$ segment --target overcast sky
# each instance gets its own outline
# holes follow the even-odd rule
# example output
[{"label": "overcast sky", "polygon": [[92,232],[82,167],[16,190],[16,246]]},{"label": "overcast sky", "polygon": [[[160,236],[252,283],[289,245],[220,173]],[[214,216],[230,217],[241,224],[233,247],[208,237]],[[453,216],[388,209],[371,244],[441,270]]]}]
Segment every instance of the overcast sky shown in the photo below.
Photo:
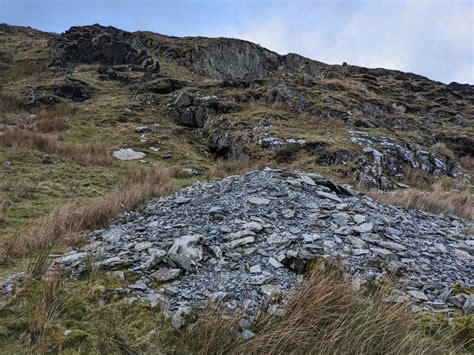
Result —
[{"label": "overcast sky", "polygon": [[474,84],[474,0],[305,0],[186,0],[0,0],[0,22],[18,25],[26,25],[43,30],[60,33],[72,26],[98,23],[132,31],[137,30],[148,30],[170,35],[190,35],[235,37],[249,40],[282,54],[293,52],[327,63],[340,64],[345,61],[351,64],[369,67],[381,67],[417,73],[447,83],[454,81]]}]

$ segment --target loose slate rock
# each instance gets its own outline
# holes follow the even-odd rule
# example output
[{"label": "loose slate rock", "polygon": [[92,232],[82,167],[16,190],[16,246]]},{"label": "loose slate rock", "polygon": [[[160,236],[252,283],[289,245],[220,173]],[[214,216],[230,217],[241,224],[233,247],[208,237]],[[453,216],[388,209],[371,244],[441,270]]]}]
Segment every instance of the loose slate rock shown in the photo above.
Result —
[{"label": "loose slate rock", "polygon": [[[265,169],[239,176],[197,183],[161,200],[152,202],[139,211],[127,213],[108,229],[89,233],[91,244],[68,253],[65,258],[57,257],[52,267],[61,266],[70,270],[71,277],[80,276],[86,269],[86,255],[92,250],[98,250],[100,267],[135,273],[143,282],[135,286],[136,297],[144,300],[148,294],[163,293],[169,298],[169,311],[173,313],[181,307],[202,307],[214,300],[233,310],[243,307],[250,311],[267,300],[270,285],[278,286],[280,300],[285,300],[289,292],[302,284],[304,275],[314,260],[335,259],[340,261],[361,285],[368,279],[381,279],[385,273],[398,272],[400,289],[414,291],[410,293],[403,292],[403,298],[417,302],[420,309],[448,309],[462,306],[469,313],[473,307],[468,298],[450,299],[450,290],[455,284],[474,287],[474,266],[472,262],[473,239],[466,234],[472,222],[381,204],[358,193],[346,193],[351,189],[314,174],[308,175],[316,184],[303,183],[302,173],[290,174],[277,170]],[[156,289],[152,274],[163,269],[181,269],[180,275]]]},{"label": "loose slate rock", "polygon": [[246,200],[250,203],[254,205],[260,206],[269,205],[270,201],[269,199],[258,197],[250,197]]},{"label": "loose slate rock", "polygon": [[153,273],[152,276],[156,281],[160,282],[164,282],[172,280],[176,278],[180,275],[181,271],[181,269],[162,269]]}]

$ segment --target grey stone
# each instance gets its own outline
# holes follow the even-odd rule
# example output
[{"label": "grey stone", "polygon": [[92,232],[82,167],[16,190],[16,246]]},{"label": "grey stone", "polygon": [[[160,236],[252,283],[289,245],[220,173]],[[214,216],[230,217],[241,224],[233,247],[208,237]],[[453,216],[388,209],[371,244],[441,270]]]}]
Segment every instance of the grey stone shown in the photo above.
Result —
[{"label": "grey stone", "polygon": [[363,233],[367,233],[372,231],[374,227],[373,223],[363,223],[363,224],[356,226],[352,229],[355,229],[353,230],[361,234]]},{"label": "grey stone", "polygon": [[264,295],[268,296],[272,296],[275,293],[279,292],[281,289],[279,285],[270,284],[266,284],[261,286],[261,291]]},{"label": "grey stone", "polygon": [[203,256],[202,243],[201,245],[203,239],[202,235],[186,235],[176,239],[171,247],[168,252],[169,255],[176,254],[187,258],[194,262],[202,260]]},{"label": "grey stone", "polygon": [[142,152],[136,151],[130,148],[123,148],[116,150],[113,152],[113,156],[117,159],[122,160],[135,160],[145,158],[146,154]]},{"label": "grey stone", "polygon": [[255,238],[251,236],[250,237],[246,237],[232,240],[226,243],[225,242],[225,246],[232,249],[233,248],[247,244],[252,243],[255,241]]},{"label": "grey stone", "polygon": [[474,294],[471,294],[466,296],[466,300],[463,306],[463,311],[464,313],[469,315],[474,314]]},{"label": "grey stone", "polygon": [[254,205],[261,206],[269,205],[270,204],[270,200],[266,198],[257,197],[253,196],[255,197],[251,197],[247,198],[247,202]]},{"label": "grey stone", "polygon": [[139,126],[135,128],[135,132],[140,133],[140,134],[145,133],[150,131],[150,128],[147,126]]},{"label": "grey stone", "polygon": [[280,268],[284,266],[274,258],[272,257],[271,256],[268,260],[269,264],[276,268]]},{"label": "grey stone", "polygon": [[242,227],[247,230],[249,230],[255,232],[260,232],[263,228],[261,224],[257,222],[251,222],[244,224]]},{"label": "grey stone", "polygon": [[365,222],[366,220],[366,216],[364,215],[357,214],[353,216],[353,219],[356,224],[360,224]]},{"label": "grey stone", "polygon": [[427,295],[423,292],[415,290],[408,290],[407,293],[414,298],[421,301],[428,301],[428,299]]},{"label": "grey stone", "polygon": [[342,203],[343,202],[338,196],[334,194],[321,191],[316,191],[316,195],[319,197],[326,199],[329,199],[334,201],[338,203]]},{"label": "grey stone", "polygon": [[135,251],[140,252],[140,251],[148,249],[152,247],[154,245],[151,242],[147,241],[143,242],[142,242],[135,244],[134,249]]},{"label": "grey stone", "polygon": [[190,314],[192,310],[191,308],[187,307],[180,307],[173,315],[171,321],[172,326],[176,329],[180,329],[184,327],[187,323],[187,318]]},{"label": "grey stone", "polygon": [[160,282],[164,282],[169,281],[175,279],[180,275],[181,271],[181,269],[160,269],[151,275],[156,281]]},{"label": "grey stone", "polygon": [[249,273],[260,273],[262,272],[261,267],[261,266],[257,264],[257,265],[252,266],[249,271],[251,272]]},{"label": "grey stone", "polygon": [[244,341],[249,340],[255,337],[256,334],[251,331],[247,329],[244,329],[240,335],[240,336]]}]

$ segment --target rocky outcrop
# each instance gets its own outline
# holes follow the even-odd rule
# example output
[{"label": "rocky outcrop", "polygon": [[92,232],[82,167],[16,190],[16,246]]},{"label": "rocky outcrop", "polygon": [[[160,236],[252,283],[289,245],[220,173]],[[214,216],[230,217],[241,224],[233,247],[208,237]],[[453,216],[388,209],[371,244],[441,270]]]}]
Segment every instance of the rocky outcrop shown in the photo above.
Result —
[{"label": "rocky outcrop", "polygon": [[188,127],[197,128],[204,127],[208,119],[212,116],[219,114],[236,112],[240,109],[239,106],[233,103],[225,102],[227,103],[222,102],[215,96],[207,96],[199,97],[182,91],[167,107],[167,111],[175,120],[178,124]]},{"label": "rocky outcrop", "polygon": [[50,45],[53,56],[53,65],[64,67],[81,63],[91,64],[94,63],[100,63],[106,65],[114,65],[131,64],[136,65],[138,69],[155,73],[160,69],[159,62],[149,55],[146,49],[137,39],[133,34],[111,27],[105,27],[98,25],[92,26],[72,27],[60,36],[54,38],[50,41]]},{"label": "rocky outcrop", "polygon": [[138,281],[129,285],[127,289],[140,299],[160,304],[164,310],[172,312],[187,307],[201,307],[215,302],[232,309],[243,306],[253,320],[257,306],[277,292],[280,296],[272,300],[284,300],[288,292],[302,283],[304,273],[311,263],[338,260],[346,266],[357,286],[383,279],[384,275],[394,273],[400,277],[399,287],[392,292],[387,302],[414,301],[414,309],[443,309],[448,313],[457,308],[467,313],[473,311],[468,295],[454,295],[453,285],[474,286],[474,238],[466,234],[469,223],[456,218],[443,218],[424,212],[383,205],[357,193],[347,186],[338,184],[317,174],[286,173],[276,170],[268,169],[240,176],[196,184],[172,196],[150,204],[141,211],[127,214],[109,229],[90,233],[92,244],[77,250],[72,250],[63,257],[56,259],[56,266],[62,265],[72,271],[72,275],[77,276],[84,272],[87,253],[97,253],[99,267],[110,270],[130,270],[138,275]]},{"label": "rocky outcrop", "polygon": [[403,183],[405,176],[409,169],[419,170],[428,175],[436,177],[447,176],[458,178],[468,183],[471,178],[467,171],[462,168],[459,162],[449,157],[425,148],[415,144],[409,144],[399,140],[380,135],[372,135],[364,131],[349,131],[351,140],[359,145],[367,156],[360,159],[358,169],[355,174],[354,178],[368,188],[375,188],[384,190],[388,190],[398,187],[407,187]]},{"label": "rocky outcrop", "polygon": [[80,80],[72,78],[66,78],[64,81],[49,85],[42,85],[31,88],[23,92],[25,106],[33,111],[45,106],[51,106],[65,100],[68,100],[76,102],[82,102],[91,98],[93,94],[94,90],[90,85]]}]

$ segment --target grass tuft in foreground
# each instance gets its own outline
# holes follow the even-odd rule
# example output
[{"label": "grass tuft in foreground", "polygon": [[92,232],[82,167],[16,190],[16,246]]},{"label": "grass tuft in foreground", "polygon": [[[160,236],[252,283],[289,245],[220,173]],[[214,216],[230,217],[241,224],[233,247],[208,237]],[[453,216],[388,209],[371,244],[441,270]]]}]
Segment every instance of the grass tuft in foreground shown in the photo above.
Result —
[{"label": "grass tuft in foreground", "polygon": [[200,316],[197,322],[178,335],[176,348],[186,353],[201,354],[217,353],[278,354],[373,354],[392,353],[396,354],[417,353],[455,353],[465,351],[469,338],[457,339],[456,334],[448,330],[434,337],[426,331],[406,304],[396,305],[385,302],[386,292],[380,291],[370,294],[354,290],[344,272],[338,268],[332,268],[323,272],[315,269],[309,275],[303,288],[293,294],[288,303],[284,316],[268,316],[264,311],[253,329],[257,336],[246,342],[240,340],[236,334],[237,327],[232,321],[226,320],[214,312],[209,312]]}]

